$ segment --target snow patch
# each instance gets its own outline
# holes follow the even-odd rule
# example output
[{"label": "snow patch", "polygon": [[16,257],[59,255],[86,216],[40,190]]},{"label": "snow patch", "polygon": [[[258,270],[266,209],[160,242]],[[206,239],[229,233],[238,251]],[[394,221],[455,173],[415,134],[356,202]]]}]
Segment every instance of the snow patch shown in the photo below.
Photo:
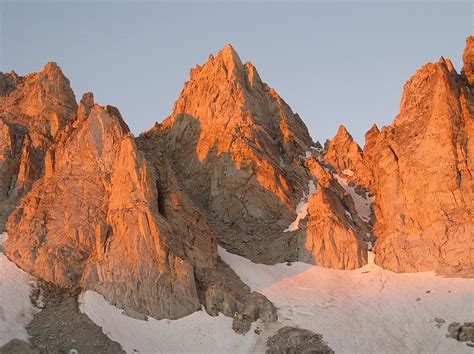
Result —
[{"label": "snow patch", "polygon": [[265,349],[263,338],[254,333],[254,329],[258,326],[263,327],[261,322],[254,323],[248,333],[244,335],[237,334],[232,329],[232,319],[221,314],[215,317],[211,316],[204,311],[198,311],[181,319],[173,320],[159,320],[149,317],[147,321],[137,320],[124,315],[122,311],[108,302],[98,293],[89,290],[82,293],[79,298],[79,304],[80,311],[88,315],[91,320],[103,328],[104,333],[111,339],[119,343],[127,353],[187,353],[191,352],[200,353],[247,353],[254,352],[259,341],[262,347],[260,351]]},{"label": "snow patch", "polygon": [[336,174],[334,174],[339,184],[343,187],[346,192],[350,194],[354,202],[355,207],[356,211],[359,216],[363,221],[368,222],[372,213],[371,209],[371,205],[375,198],[369,196],[367,192],[365,198],[355,192],[355,188],[349,185],[348,180]]},{"label": "snow patch", "polygon": [[[6,256],[0,251],[0,347],[4,345],[15,338],[27,341],[28,335],[26,328],[27,324],[32,320],[33,316],[38,310],[33,307],[30,300],[30,296],[34,282],[32,277],[18,268],[14,263],[10,262]],[[0,235],[0,246],[8,238],[5,232]]]},{"label": "snow patch", "polygon": [[7,240],[8,236],[9,235],[5,232],[1,233],[0,234],[0,246]]},{"label": "snow patch", "polygon": [[351,221],[352,219],[353,221],[352,216],[349,211],[345,210],[345,214],[350,217]]},{"label": "snow patch", "polygon": [[313,155],[312,151],[308,150],[309,151],[305,151],[305,155],[299,155],[300,159],[305,160],[306,160],[312,157]]},{"label": "snow patch", "polygon": [[353,171],[349,169],[346,169],[342,171],[343,174],[347,176],[353,176],[354,174],[354,172]]},{"label": "snow patch", "polygon": [[297,206],[295,211],[297,215],[296,219],[283,231],[286,232],[295,231],[299,229],[299,222],[304,219],[307,215],[308,203],[308,199],[312,194],[316,193],[316,187],[313,180],[310,180],[308,184],[308,189],[309,191],[307,195],[306,192],[303,192],[303,196]]},{"label": "snow patch", "polygon": [[[221,258],[234,269],[241,279],[254,291],[258,291],[269,298],[279,309],[278,315],[281,326],[297,326],[322,334],[324,339],[336,353],[469,353],[472,349],[462,343],[446,337],[447,325],[452,322],[463,322],[472,321],[472,305],[474,301],[474,279],[446,278],[436,276],[434,272],[414,273],[395,273],[381,268],[374,264],[374,253],[369,251],[367,265],[357,270],[336,270],[295,262],[290,266],[283,264],[270,265],[256,264],[242,257],[231,254],[219,247],[218,252]],[[439,329],[433,325],[432,318],[442,318],[447,322]]]}]

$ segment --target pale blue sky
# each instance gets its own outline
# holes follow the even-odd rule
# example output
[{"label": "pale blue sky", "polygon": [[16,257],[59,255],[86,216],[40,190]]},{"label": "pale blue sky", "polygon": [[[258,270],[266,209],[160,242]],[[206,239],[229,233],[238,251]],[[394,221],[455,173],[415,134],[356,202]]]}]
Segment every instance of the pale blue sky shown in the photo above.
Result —
[{"label": "pale blue sky", "polygon": [[257,68],[263,80],[273,87],[305,121],[314,139],[323,141],[334,135],[342,122],[360,143],[373,122],[379,125],[388,125],[397,114],[403,83],[424,63],[438,60],[440,56],[450,58],[457,70],[461,70],[461,58],[466,36],[473,33],[473,2],[409,2],[405,1],[384,3],[359,1],[343,2],[199,2],[86,1],[33,2],[0,0],[0,72],[14,70],[20,74],[40,70],[47,61],[57,61],[70,80],[78,101],[84,91],[93,91],[97,102],[117,106],[135,134],[151,127],[154,121],[160,121],[170,114],[173,104],[188,76],[190,68],[206,61],[209,53],[215,53],[229,41],[244,61],[250,60]]}]

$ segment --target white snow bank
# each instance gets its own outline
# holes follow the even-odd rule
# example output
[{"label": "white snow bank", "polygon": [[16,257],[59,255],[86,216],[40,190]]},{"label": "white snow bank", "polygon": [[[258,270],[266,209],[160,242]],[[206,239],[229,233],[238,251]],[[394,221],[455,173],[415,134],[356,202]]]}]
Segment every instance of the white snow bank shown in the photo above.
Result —
[{"label": "white snow bank", "polygon": [[248,353],[265,350],[265,339],[263,335],[258,336],[253,330],[258,326],[262,327],[261,323],[253,324],[252,329],[245,335],[236,334],[232,329],[232,319],[221,315],[213,318],[204,311],[199,311],[178,320],[157,320],[149,317],[147,321],[138,320],[125,316],[122,311],[109,303],[98,293],[91,291],[85,291],[79,298],[81,312],[85,313],[97,324],[102,327],[105,334],[111,339],[121,344],[122,348],[128,353]]},{"label": "white snow bank", "polygon": [[[242,257],[228,253],[219,247],[219,254],[234,270],[251,289],[263,293],[279,308],[279,319],[282,325],[299,326],[322,334],[323,338],[336,353],[468,353],[471,349],[465,344],[446,337],[448,323],[455,322],[473,321],[474,279],[461,279],[437,277],[433,272],[400,274],[384,270],[373,263],[373,253],[369,252],[369,264],[354,271],[329,269],[296,262],[291,267],[285,264],[269,265],[256,264]],[[434,318],[441,318],[446,321],[439,329],[435,325]]]},{"label": "white snow bank", "polygon": [[[371,209],[371,205],[374,200],[374,197],[369,197],[366,192],[366,198],[362,197],[362,196],[355,192],[355,188],[350,186],[347,179],[343,178],[336,174],[334,174],[339,184],[343,187],[345,191],[349,193],[353,199],[356,211],[361,219],[366,222],[370,220],[370,216],[372,212]],[[343,174],[345,171],[349,171],[344,169]]]},{"label": "white snow bank", "polygon": [[308,189],[309,191],[307,195],[306,192],[303,192],[303,196],[297,206],[295,211],[297,215],[296,219],[283,231],[286,232],[295,231],[299,229],[299,222],[304,219],[307,215],[308,203],[308,197],[315,193],[316,193],[316,187],[313,180],[310,180],[308,184]]},{"label": "white snow bank", "polygon": [[[37,310],[31,305],[30,294],[34,283],[32,277],[18,268],[14,263],[10,262],[4,254],[0,251],[0,347],[15,338],[24,340],[28,340],[28,335],[25,327],[32,319],[34,314]],[[7,237],[5,232],[0,235],[0,247]]]}]

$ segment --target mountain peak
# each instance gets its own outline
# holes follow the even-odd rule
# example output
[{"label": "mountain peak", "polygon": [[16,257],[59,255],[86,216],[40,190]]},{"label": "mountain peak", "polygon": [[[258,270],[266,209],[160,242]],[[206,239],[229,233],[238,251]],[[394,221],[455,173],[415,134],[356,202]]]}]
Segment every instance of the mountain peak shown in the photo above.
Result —
[{"label": "mountain peak", "polygon": [[234,77],[241,77],[244,72],[243,64],[238,54],[235,50],[230,44],[226,44],[219,52],[216,56],[213,62],[218,62],[218,63],[222,61],[227,71],[229,76],[230,72]]},{"label": "mountain peak", "polygon": [[335,137],[333,138],[336,139],[341,139],[348,140],[352,141],[353,139],[351,135],[347,130],[344,125],[341,124],[339,127]]},{"label": "mountain peak", "polygon": [[235,50],[231,44],[229,43],[227,43],[220,51],[220,52],[233,54],[237,54]]},{"label": "mountain peak", "polygon": [[61,69],[57,63],[55,62],[48,62],[41,71],[41,75],[43,76],[54,77],[65,77]]}]

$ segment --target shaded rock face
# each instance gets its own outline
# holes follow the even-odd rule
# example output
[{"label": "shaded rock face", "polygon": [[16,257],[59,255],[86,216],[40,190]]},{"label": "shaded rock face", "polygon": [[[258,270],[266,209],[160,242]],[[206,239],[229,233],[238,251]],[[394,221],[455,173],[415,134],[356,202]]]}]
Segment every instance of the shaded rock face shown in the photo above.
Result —
[{"label": "shaded rock face", "polygon": [[323,336],[309,330],[287,326],[282,328],[274,335],[267,340],[267,347],[266,354],[273,354],[285,353],[289,354],[303,353],[310,354],[332,354],[335,352],[322,340]]},{"label": "shaded rock face", "polygon": [[31,187],[34,181],[41,176],[44,154],[52,143],[58,131],[68,122],[75,117],[77,107],[74,94],[71,89],[68,80],[55,63],[48,63],[41,72],[32,74],[22,77],[13,72],[9,74],[0,73],[0,142],[0,205],[0,230],[3,229],[7,217],[18,201]]},{"label": "shaded rock face", "polygon": [[447,337],[453,338],[459,341],[464,342],[471,342],[466,344],[469,346],[474,347],[474,322],[464,322],[464,324],[456,323],[458,322],[454,322],[449,325],[448,329],[448,333]]},{"label": "shaded rock face", "polygon": [[[45,173],[11,215],[7,224],[9,238],[5,245],[7,255],[22,268],[47,281],[66,287],[75,287],[79,286],[99,292],[120,308],[142,311],[157,318],[178,318],[195,311],[199,306],[194,270],[214,266],[216,259],[216,243],[211,233],[192,225],[186,216],[182,224],[178,218],[171,223],[159,212],[156,171],[137,149],[133,138],[118,111],[112,107],[90,106],[90,96],[85,96],[81,104],[77,119],[62,132],[58,143],[46,154]],[[184,203],[176,197],[176,204]],[[189,229],[197,232],[190,234]]]}]

